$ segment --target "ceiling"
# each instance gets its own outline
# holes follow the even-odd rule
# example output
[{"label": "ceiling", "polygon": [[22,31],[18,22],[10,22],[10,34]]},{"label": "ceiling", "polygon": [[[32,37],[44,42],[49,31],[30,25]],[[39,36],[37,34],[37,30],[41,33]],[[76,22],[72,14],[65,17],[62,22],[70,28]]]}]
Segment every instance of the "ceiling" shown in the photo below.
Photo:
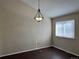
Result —
[{"label": "ceiling", "polygon": [[[49,17],[55,17],[63,15],[70,13],[79,11],[79,0],[40,0],[40,6],[41,12],[45,15]],[[23,2],[27,4],[36,9],[37,9],[37,0],[20,0]]]}]

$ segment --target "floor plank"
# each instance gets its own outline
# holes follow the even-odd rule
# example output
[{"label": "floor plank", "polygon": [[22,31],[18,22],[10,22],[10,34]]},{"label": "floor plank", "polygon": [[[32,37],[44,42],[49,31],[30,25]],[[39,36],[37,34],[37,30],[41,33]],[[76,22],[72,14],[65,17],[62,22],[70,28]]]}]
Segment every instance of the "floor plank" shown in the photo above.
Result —
[{"label": "floor plank", "polygon": [[34,51],[27,52],[19,54],[9,56],[1,58],[2,59],[77,59],[79,58],[75,56],[67,53],[58,49],[57,49],[53,47],[49,47],[49,48],[42,49]]}]

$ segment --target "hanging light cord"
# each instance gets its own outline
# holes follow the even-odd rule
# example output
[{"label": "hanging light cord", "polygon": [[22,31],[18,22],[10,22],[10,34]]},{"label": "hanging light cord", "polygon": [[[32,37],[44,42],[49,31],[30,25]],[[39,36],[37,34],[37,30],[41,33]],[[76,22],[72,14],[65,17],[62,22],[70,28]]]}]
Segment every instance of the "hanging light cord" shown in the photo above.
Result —
[{"label": "hanging light cord", "polygon": [[40,9],[40,0],[38,0],[38,9]]}]

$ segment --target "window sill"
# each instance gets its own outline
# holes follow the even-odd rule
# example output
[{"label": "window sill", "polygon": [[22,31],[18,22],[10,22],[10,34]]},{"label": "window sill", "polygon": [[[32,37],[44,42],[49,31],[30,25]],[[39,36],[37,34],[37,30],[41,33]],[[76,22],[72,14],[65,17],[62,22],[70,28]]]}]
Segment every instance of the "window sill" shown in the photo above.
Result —
[{"label": "window sill", "polygon": [[56,38],[65,39],[74,40],[76,38],[70,38],[64,37],[56,36]]}]

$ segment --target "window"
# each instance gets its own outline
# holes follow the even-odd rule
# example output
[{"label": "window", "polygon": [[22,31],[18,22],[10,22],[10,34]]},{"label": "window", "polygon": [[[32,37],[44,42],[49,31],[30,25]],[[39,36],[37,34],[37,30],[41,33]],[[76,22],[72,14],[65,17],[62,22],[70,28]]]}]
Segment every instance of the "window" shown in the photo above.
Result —
[{"label": "window", "polygon": [[55,35],[58,37],[70,38],[74,38],[75,36],[75,32],[74,34],[75,30],[75,21],[73,20],[67,20],[65,21],[56,21],[56,26],[55,30],[56,28]]}]

